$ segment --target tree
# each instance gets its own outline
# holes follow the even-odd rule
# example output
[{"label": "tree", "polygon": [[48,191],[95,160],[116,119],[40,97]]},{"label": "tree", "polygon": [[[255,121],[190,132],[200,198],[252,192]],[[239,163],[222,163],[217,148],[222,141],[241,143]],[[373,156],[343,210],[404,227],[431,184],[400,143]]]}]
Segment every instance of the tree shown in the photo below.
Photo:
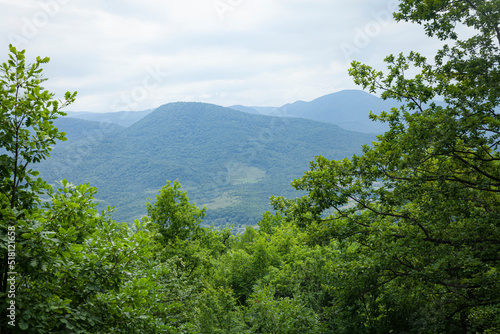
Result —
[{"label": "tree", "polygon": [[57,140],[65,140],[65,134],[58,131],[52,121],[58,117],[65,114],[60,110],[74,101],[76,93],[66,92],[64,103],[53,99],[54,94],[44,89],[41,85],[46,80],[42,75],[41,65],[49,62],[49,58],[36,57],[36,62],[32,64],[26,64],[25,51],[19,51],[10,44],[10,51],[9,60],[1,65],[0,80],[0,145],[6,152],[0,156],[0,167],[1,187],[4,200],[8,201],[10,208],[16,208],[20,211],[24,209],[32,209],[37,201],[37,196],[47,188],[40,178],[35,178],[39,173],[29,168],[31,164],[39,162],[50,156],[51,146],[55,144]]},{"label": "tree", "polygon": [[186,192],[181,192],[181,186],[177,179],[173,184],[169,181],[160,191],[160,195],[156,195],[156,200],[155,204],[147,203],[147,207],[148,215],[153,222],[159,227],[159,231],[167,244],[173,244],[177,242],[194,238],[200,233],[200,223],[205,216],[206,208],[198,209],[195,204],[190,204]]},{"label": "tree", "polygon": [[76,95],[67,92],[63,103],[53,100],[53,95],[40,86],[43,81],[41,65],[48,62],[48,58],[38,58],[34,64],[26,65],[24,53],[11,46],[10,60],[1,66],[0,89],[0,189],[0,214],[1,286],[0,297],[1,309],[0,328],[2,333],[149,333],[167,332],[177,333],[182,326],[189,327],[185,310],[178,305],[188,299],[193,288],[187,284],[186,273],[176,271],[172,263],[155,261],[153,254],[159,247],[155,240],[157,232],[149,221],[135,222],[135,233],[125,223],[120,224],[112,220],[106,211],[98,213],[94,196],[98,189],[85,185],[74,185],[63,179],[60,189],[54,190],[39,177],[32,165],[48,157],[55,140],[65,140],[64,136],[51,122],[63,113],[60,109],[73,101]]},{"label": "tree", "polygon": [[[0,70],[0,220],[1,253],[0,276],[0,295],[2,299],[1,322],[7,318],[5,313],[8,272],[14,272],[7,267],[8,255],[8,241],[17,240],[22,232],[18,223],[23,221],[28,215],[35,211],[40,203],[39,195],[50,188],[41,178],[37,178],[38,173],[30,168],[32,164],[47,158],[50,154],[51,146],[58,140],[65,140],[64,133],[59,132],[51,122],[60,115],[65,115],[60,109],[74,101],[76,93],[66,93],[64,102],[53,100],[54,94],[47,91],[41,85],[45,80],[42,75],[41,65],[48,62],[49,58],[36,58],[36,62],[32,64],[26,64],[25,51],[19,51],[10,44],[9,60],[1,65]],[[16,253],[15,259],[19,262],[23,260],[23,254]]]},{"label": "tree", "polygon": [[[390,129],[370,146],[364,146],[363,155],[339,161],[317,157],[303,177],[293,182],[294,187],[309,194],[294,201],[273,198],[274,205],[311,232],[311,242],[326,244],[333,238],[345,252],[354,247],[357,251],[348,257],[343,269],[346,274],[337,278],[337,306],[344,311],[362,309],[366,331],[382,332],[399,327],[392,305],[415,305],[412,313],[414,323],[425,323],[422,331],[464,333],[468,331],[493,332],[500,328],[500,155],[500,119],[498,106],[500,102],[500,6],[498,1],[479,0],[455,1],[448,0],[432,1],[402,0],[394,18],[423,24],[427,34],[448,42],[435,56],[433,63],[416,52],[386,57],[387,73],[353,61],[350,72],[355,82],[371,92],[380,92],[383,99],[393,98],[406,104],[371,118],[390,124]],[[473,37],[459,39],[463,26]],[[409,78],[407,73],[410,68],[419,70],[419,74]],[[432,101],[437,97],[443,97],[445,106]],[[405,298],[398,302],[396,296],[405,293]],[[347,288],[356,285],[356,290]]]},{"label": "tree", "polygon": [[324,333],[321,329],[319,324],[318,317],[312,310],[304,306],[300,300],[288,298],[278,299],[274,297],[274,291],[264,288],[251,296],[247,313],[247,321],[251,327],[251,333],[273,333],[282,334],[309,333],[313,334],[320,333]]},{"label": "tree", "polygon": [[230,288],[222,287],[214,288],[210,282],[205,282],[205,287],[200,297],[200,302],[197,308],[196,321],[199,333],[206,334],[231,334],[229,333],[239,334],[248,333],[245,325],[241,308],[236,306],[237,302],[232,290]]},{"label": "tree", "polygon": [[[148,231],[147,223],[135,225],[138,232],[132,233],[127,225],[114,222],[105,211],[100,215],[96,209],[97,204],[93,197],[98,189],[85,185],[74,185],[64,180],[61,189],[49,192],[51,200],[45,203],[40,211],[27,216],[25,220],[19,222],[23,231],[16,241],[16,247],[23,256],[17,266],[19,281],[17,285],[15,302],[17,307],[16,326],[29,333],[52,333],[61,332],[84,333],[153,333],[166,326],[162,320],[156,321],[152,314],[163,314],[168,306],[156,302],[162,297],[160,280],[167,270],[163,268],[158,268],[148,260],[154,248],[153,234]],[[16,331],[11,325],[3,327]]]}]

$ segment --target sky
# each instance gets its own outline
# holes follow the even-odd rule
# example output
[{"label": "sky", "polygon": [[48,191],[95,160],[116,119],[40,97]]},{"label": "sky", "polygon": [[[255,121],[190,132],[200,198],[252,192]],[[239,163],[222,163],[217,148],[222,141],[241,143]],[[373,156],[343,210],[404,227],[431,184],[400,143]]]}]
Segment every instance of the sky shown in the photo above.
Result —
[{"label": "sky", "polygon": [[45,87],[61,99],[66,91],[78,92],[76,101],[65,110],[74,111],[105,112],[127,110],[143,110],[178,101],[197,101],[227,106],[239,104],[249,106],[279,106],[299,100],[310,101],[321,96],[346,89],[359,89],[348,74],[350,62],[356,60],[383,70],[385,56],[415,50],[432,57],[440,43],[426,36],[420,25],[394,21],[391,13],[397,9],[398,0],[119,0],[0,0],[0,63],[7,60],[9,43],[25,51],[29,62],[39,56],[50,57],[51,61],[44,66]]}]

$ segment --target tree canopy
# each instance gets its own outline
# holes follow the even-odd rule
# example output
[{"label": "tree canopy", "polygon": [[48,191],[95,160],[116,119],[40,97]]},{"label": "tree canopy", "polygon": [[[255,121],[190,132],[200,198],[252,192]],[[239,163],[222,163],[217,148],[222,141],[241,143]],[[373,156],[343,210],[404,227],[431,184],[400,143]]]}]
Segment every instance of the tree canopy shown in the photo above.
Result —
[{"label": "tree canopy", "polygon": [[[112,220],[112,208],[98,213],[94,196],[98,190],[88,184],[75,185],[63,179],[54,190],[29,167],[50,155],[51,145],[65,137],[51,122],[63,114],[60,108],[72,102],[76,94],[66,93],[64,102],[54,101],[54,95],[42,88],[41,65],[49,60],[39,57],[33,65],[26,65],[23,52],[11,47],[9,61],[0,67],[0,215],[1,333],[353,333],[498,333],[500,329],[500,83],[500,3],[490,0],[401,0],[395,19],[423,24],[426,33],[447,43],[430,60],[416,52],[386,57],[387,69],[382,72],[355,61],[349,71],[355,82],[372,93],[379,92],[384,99],[395,99],[403,104],[371,118],[388,124],[390,129],[352,158],[334,161],[318,155],[303,176],[291,184],[306,195],[295,199],[271,198],[277,212],[264,213],[257,227],[248,226],[244,232],[233,236],[230,229],[219,230],[199,226],[206,212],[192,204],[178,181],[166,183],[152,203],[145,204],[149,214],[130,226]],[[440,97],[444,104],[432,102]],[[419,73],[409,77],[409,70]]]},{"label": "tree canopy", "polygon": [[[499,32],[500,8],[498,1],[401,1],[400,9],[394,18],[423,24],[427,34],[447,42],[431,61],[416,52],[386,57],[387,71],[378,71],[367,65],[354,61],[349,71],[355,82],[371,92],[380,92],[383,99],[393,98],[406,104],[371,118],[388,124],[391,129],[369,146],[365,146],[362,155],[339,161],[317,157],[303,177],[293,182],[294,188],[307,191],[308,195],[293,201],[276,198],[273,204],[286,212],[287,216],[312,231],[311,242],[322,244],[336,239],[350,256],[341,268],[355,283],[336,298],[347,313],[355,310],[348,307],[356,300],[363,305],[367,326],[381,330],[382,322],[388,321],[381,312],[392,308],[399,317],[425,320],[427,332],[443,332],[494,331],[500,329],[500,282],[499,278],[500,248],[500,155],[499,151],[500,127],[499,105],[500,97],[500,36]],[[432,99],[443,98],[447,106],[436,105]],[[418,70],[418,74],[408,77],[408,69]],[[461,32],[470,33],[474,36],[461,39]],[[408,303],[416,307],[408,312]]]}]

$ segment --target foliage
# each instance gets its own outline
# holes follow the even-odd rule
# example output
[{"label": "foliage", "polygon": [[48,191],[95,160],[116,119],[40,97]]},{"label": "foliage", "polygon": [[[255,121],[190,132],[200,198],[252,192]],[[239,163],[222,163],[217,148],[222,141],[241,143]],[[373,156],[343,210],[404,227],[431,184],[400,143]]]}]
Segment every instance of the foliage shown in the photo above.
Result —
[{"label": "foliage", "polygon": [[272,290],[264,289],[254,294],[253,294],[249,300],[250,305],[247,314],[247,321],[251,326],[250,333],[266,333],[289,334],[309,333],[313,334],[317,333],[321,333],[318,318],[314,312],[303,305],[300,300],[288,298],[280,299],[276,299]]},{"label": "foliage", "polygon": [[[205,282],[205,290],[201,297],[198,316],[199,326],[201,333],[235,332],[240,333],[323,333],[320,313],[321,307],[314,309],[306,295],[307,289],[314,290],[319,286],[310,287],[304,280],[304,286],[298,287],[299,276],[310,270],[289,270],[302,260],[293,256],[301,250],[304,252],[303,234],[291,224],[286,224],[279,214],[273,215],[266,213],[259,224],[263,226],[272,222],[275,227],[273,233],[269,234],[262,229],[258,230],[248,226],[245,232],[236,236],[226,251],[219,257],[212,260],[213,264],[207,276],[210,281]],[[287,280],[287,275],[293,275],[297,280]]]},{"label": "foliage", "polygon": [[224,287],[214,288],[209,282],[205,282],[205,291],[199,296],[201,301],[196,316],[196,320],[198,327],[199,333],[208,333],[212,334],[219,333],[232,333],[239,334],[248,333],[241,308],[237,307],[237,302],[231,289]]},{"label": "foliage", "polygon": [[200,229],[199,225],[205,215],[206,208],[198,209],[195,204],[190,204],[186,192],[180,192],[181,186],[177,179],[173,184],[169,181],[160,191],[160,195],[156,195],[156,201],[154,204],[148,203],[146,204],[149,216],[153,223],[157,225],[165,243],[170,245],[180,241],[196,238],[198,236]]},{"label": "foliage", "polygon": [[[66,93],[66,101],[62,104],[52,100],[53,95],[39,86],[43,80],[40,65],[47,62],[49,58],[37,58],[36,64],[25,66],[24,52],[11,47],[10,61],[2,65],[0,134],[2,149],[0,213],[1,219],[2,281],[0,326],[2,333],[18,332],[35,333],[179,333],[190,332],[190,308],[197,299],[191,295],[198,287],[178,265],[181,261],[153,257],[161,246],[157,241],[160,227],[147,219],[142,222],[136,221],[133,232],[126,223],[120,224],[110,218],[110,209],[99,214],[94,196],[98,190],[86,184],[74,185],[64,179],[56,192],[40,178],[30,166],[48,157],[52,146],[58,138],[64,140],[64,133],[59,132],[52,122],[62,113],[59,109],[73,101],[75,94]],[[7,318],[7,307],[15,306],[15,311],[8,312],[12,317]],[[218,239],[207,231],[205,239]]]},{"label": "foliage", "polygon": [[[40,57],[35,65],[25,66],[24,53],[11,48],[10,62],[3,64],[0,101],[1,110],[0,137],[2,148],[0,171],[0,197],[2,268],[2,332],[53,333],[496,333],[500,327],[499,241],[500,237],[500,150],[499,28],[500,6],[493,1],[426,1],[402,0],[396,18],[424,24],[427,34],[455,43],[440,50],[432,63],[417,53],[387,57],[388,71],[384,73],[354,61],[350,73],[358,84],[372,92],[382,90],[382,98],[399,100],[399,106],[371,118],[388,124],[390,129],[360,155],[337,161],[318,155],[302,178],[292,184],[306,195],[293,200],[275,196],[271,201],[279,213],[265,212],[256,228],[251,226],[234,236],[230,228],[201,227],[206,211],[191,203],[177,180],[162,187],[154,203],[146,203],[147,215],[131,227],[111,219],[111,208],[98,213],[95,198],[97,189],[87,184],[76,185],[64,180],[56,191],[42,181],[30,166],[46,158],[56,140],[65,138],[52,122],[60,114],[59,108],[75,99],[69,92],[63,104],[52,101],[53,95],[41,88]],[[15,237],[15,285],[16,327],[7,324],[7,271],[8,246]],[[180,110],[170,109],[134,126],[137,136],[144,127],[155,127],[153,120],[179,116],[181,121],[192,117],[181,103]],[[199,105],[206,113],[200,116],[206,121],[217,115],[219,121],[239,122],[225,110]],[[288,154],[287,144],[269,147],[267,165]],[[178,122],[181,145],[190,135],[203,142],[204,133],[190,133]],[[461,23],[477,33],[461,41],[457,28]],[[199,157],[209,169],[217,166],[216,157]],[[120,143],[103,138],[98,139],[108,151]],[[408,79],[408,69],[420,69],[420,73]],[[159,153],[164,141],[152,138]],[[445,101],[444,105],[431,102],[440,95]],[[203,122],[197,122],[197,131],[205,129]],[[161,163],[145,166],[161,170]],[[113,128],[114,135],[125,130]],[[183,149],[198,150],[193,145]]]},{"label": "foliage", "polygon": [[[49,187],[41,178],[37,178],[38,173],[32,169],[32,164],[39,162],[50,155],[51,147],[57,140],[65,140],[64,133],[60,133],[52,123],[57,116],[63,114],[60,109],[74,101],[76,94],[66,93],[64,103],[53,99],[54,95],[40,86],[45,80],[42,75],[41,65],[48,62],[49,58],[37,58],[35,63],[27,65],[24,53],[9,45],[9,60],[1,64],[0,71],[0,223],[0,238],[1,242],[0,251],[0,293],[2,309],[0,323],[4,323],[7,319],[6,313],[7,289],[13,284],[8,284],[9,272],[9,265],[13,265],[15,261],[21,262],[30,260],[23,253],[12,251],[12,241],[20,238],[20,233],[25,228],[26,217],[36,212],[36,206],[40,204],[39,195],[45,192]],[[9,252],[15,255],[9,259]]]},{"label": "foliage", "polygon": [[66,93],[64,103],[53,99],[54,95],[40,86],[47,79],[43,79],[41,65],[49,62],[49,58],[37,58],[34,64],[27,64],[25,58],[24,51],[19,51],[10,44],[9,60],[1,65],[0,72],[0,125],[0,145],[5,151],[0,157],[0,163],[1,191],[9,202],[11,209],[15,207],[19,210],[28,209],[37,201],[36,196],[44,191],[47,187],[40,178],[34,178],[39,174],[30,168],[31,164],[39,162],[48,157],[56,140],[65,140],[64,133],[60,133],[52,123],[55,118],[65,114],[59,110],[74,101],[76,94]]},{"label": "foliage", "polygon": [[[337,270],[344,273],[330,281],[329,288],[336,292],[336,308],[354,324],[364,323],[363,329],[339,327],[347,332],[386,332],[393,330],[465,333],[469,331],[494,332],[500,328],[500,317],[493,316],[500,303],[499,269],[500,209],[499,185],[500,177],[499,153],[500,123],[498,107],[500,101],[499,6],[495,1],[409,1],[402,1],[396,19],[424,23],[428,35],[455,42],[452,46],[446,45],[438,52],[432,64],[418,53],[387,57],[388,72],[384,74],[358,62],[353,62],[350,72],[356,83],[373,92],[382,89],[382,97],[396,99],[406,104],[371,118],[390,124],[390,130],[376,139],[372,146],[365,146],[363,155],[337,161],[318,156],[304,176],[292,184],[296,189],[306,191],[308,195],[293,201],[275,197],[274,205],[286,212],[287,219],[295,219],[311,233],[310,242],[324,245],[331,239],[336,239],[343,254],[349,255]],[[463,24],[477,33],[468,39],[460,40],[458,27]],[[430,102],[439,95],[446,101],[445,107]],[[420,69],[420,73],[409,79],[406,74],[410,68]]]},{"label": "foliage", "polygon": [[[108,328],[115,332],[120,332],[120,319],[132,310],[141,313],[143,300],[150,287],[151,283],[137,278],[137,272],[131,270],[134,264],[147,257],[150,251],[147,246],[150,238],[145,231],[130,234],[127,226],[118,224],[96,212],[92,197],[96,190],[85,185],[74,186],[64,181],[61,189],[51,195],[52,201],[46,204],[45,210],[34,215],[24,222],[22,238],[17,244],[18,251],[26,256],[29,262],[19,262],[19,270],[21,274],[16,301],[19,305],[19,327],[34,333],[59,332],[64,329],[76,332],[96,332]],[[123,290],[127,291],[127,298],[121,300],[114,296],[124,294]],[[140,319],[134,326],[140,326]],[[127,303],[131,309],[127,312]]]}]

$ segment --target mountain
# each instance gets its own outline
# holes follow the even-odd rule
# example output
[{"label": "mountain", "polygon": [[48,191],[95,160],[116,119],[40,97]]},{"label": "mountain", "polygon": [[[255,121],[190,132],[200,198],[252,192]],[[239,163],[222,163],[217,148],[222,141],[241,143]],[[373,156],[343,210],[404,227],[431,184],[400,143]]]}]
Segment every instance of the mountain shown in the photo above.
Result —
[{"label": "mountain", "polygon": [[153,109],[147,109],[149,110],[137,111],[130,111],[108,112],[104,113],[82,112],[76,112],[72,111],[66,112],[68,117],[75,118],[92,121],[116,124],[125,127],[127,127],[135,123],[153,111]]},{"label": "mountain", "polygon": [[[65,178],[74,183],[88,183],[99,188],[98,199],[102,206],[116,206],[115,219],[130,222],[146,214],[145,203],[148,197],[153,198],[166,181],[178,179],[188,193],[189,198],[200,206],[207,205],[208,213],[204,223],[244,225],[255,224],[264,211],[269,210],[269,195],[298,196],[289,185],[292,180],[303,175],[314,155],[323,155],[329,158],[340,159],[361,151],[361,146],[372,141],[373,135],[352,132],[331,124],[296,118],[274,117],[250,114],[210,104],[181,102],[163,105],[127,128],[99,128],[103,125],[94,121],[94,132],[87,132],[87,136],[77,136],[64,146],[55,148],[51,158],[40,165],[41,175],[50,182]],[[82,121],[68,119],[57,125],[64,131]]]},{"label": "mountain", "polygon": [[397,107],[402,104],[392,100],[384,100],[363,91],[357,90],[346,90],[323,96],[310,102],[298,101],[294,103],[285,105],[279,108],[279,113],[284,116],[298,117],[308,119],[335,124],[341,127],[349,130],[367,133],[382,133],[388,130],[388,126],[385,124],[371,121],[368,116],[371,111],[378,115],[382,111],[388,111],[393,107]]},{"label": "mountain", "polygon": [[[346,90],[326,95],[309,102],[299,101],[292,103],[286,104],[280,107],[266,107],[235,105],[227,108],[251,114],[272,116],[301,118],[334,124],[349,130],[367,133],[380,133],[384,132],[389,128],[384,124],[371,121],[368,116],[371,110],[377,114],[384,110],[387,111],[396,106],[402,105],[394,100],[384,100],[363,91],[357,90]],[[128,127],[140,120],[153,111],[153,109],[139,111],[127,111],[102,113],[80,112],[67,112],[69,117],[93,121],[117,124],[124,127]]]},{"label": "mountain", "polygon": [[261,115],[274,116],[284,116],[280,114],[279,108],[275,107],[261,107],[255,106],[249,107],[241,105],[232,105],[234,106],[229,106],[228,108],[248,113]]},{"label": "mountain", "polygon": [[104,123],[74,118],[66,116],[59,118],[54,121],[54,125],[61,131],[66,132],[67,141],[59,143],[58,146],[62,146],[66,145],[86,139],[90,137],[101,137],[105,134],[113,133],[113,132],[122,130],[124,127],[117,124],[109,123]]},{"label": "mountain", "polygon": [[[377,114],[383,111],[389,111],[394,107],[399,107],[403,104],[395,100],[383,100],[375,96],[360,90],[344,90],[339,92],[326,95],[318,98],[309,102],[299,101],[277,108],[273,107],[247,107],[238,105],[229,107],[240,111],[258,114],[285,117],[295,117],[319,121],[337,125],[345,129],[365,133],[382,133],[388,130],[388,125],[380,122],[374,122],[369,119],[370,112]],[[445,102],[433,101],[438,105],[445,107]]]},{"label": "mountain", "polygon": [[51,157],[47,160],[41,162],[38,166],[33,166],[41,172],[44,179],[53,183],[61,180],[65,178],[71,181],[81,183],[86,183],[90,181],[84,179],[85,174],[80,175],[80,171],[79,167],[84,161],[101,143],[104,139],[117,134],[125,128],[116,124],[91,121],[68,117],[59,117],[53,122],[59,131],[66,133],[67,141],[61,141],[57,142],[51,153]]},{"label": "mountain", "polygon": [[297,101],[278,108],[272,107],[259,107],[231,106],[230,108],[241,111],[250,113],[286,117],[294,117],[301,118],[334,124],[348,130],[366,133],[382,133],[388,130],[388,125],[377,122],[372,122],[369,118],[370,110],[377,114],[383,111],[388,111],[393,107],[402,105],[394,100],[384,100],[363,91],[357,90],[344,90],[339,92],[326,95],[309,102],[301,101]]},{"label": "mountain", "polygon": [[253,107],[249,107],[241,105],[234,105],[232,106],[227,107],[229,108],[238,111],[239,111],[252,114],[263,114],[259,112]]}]

